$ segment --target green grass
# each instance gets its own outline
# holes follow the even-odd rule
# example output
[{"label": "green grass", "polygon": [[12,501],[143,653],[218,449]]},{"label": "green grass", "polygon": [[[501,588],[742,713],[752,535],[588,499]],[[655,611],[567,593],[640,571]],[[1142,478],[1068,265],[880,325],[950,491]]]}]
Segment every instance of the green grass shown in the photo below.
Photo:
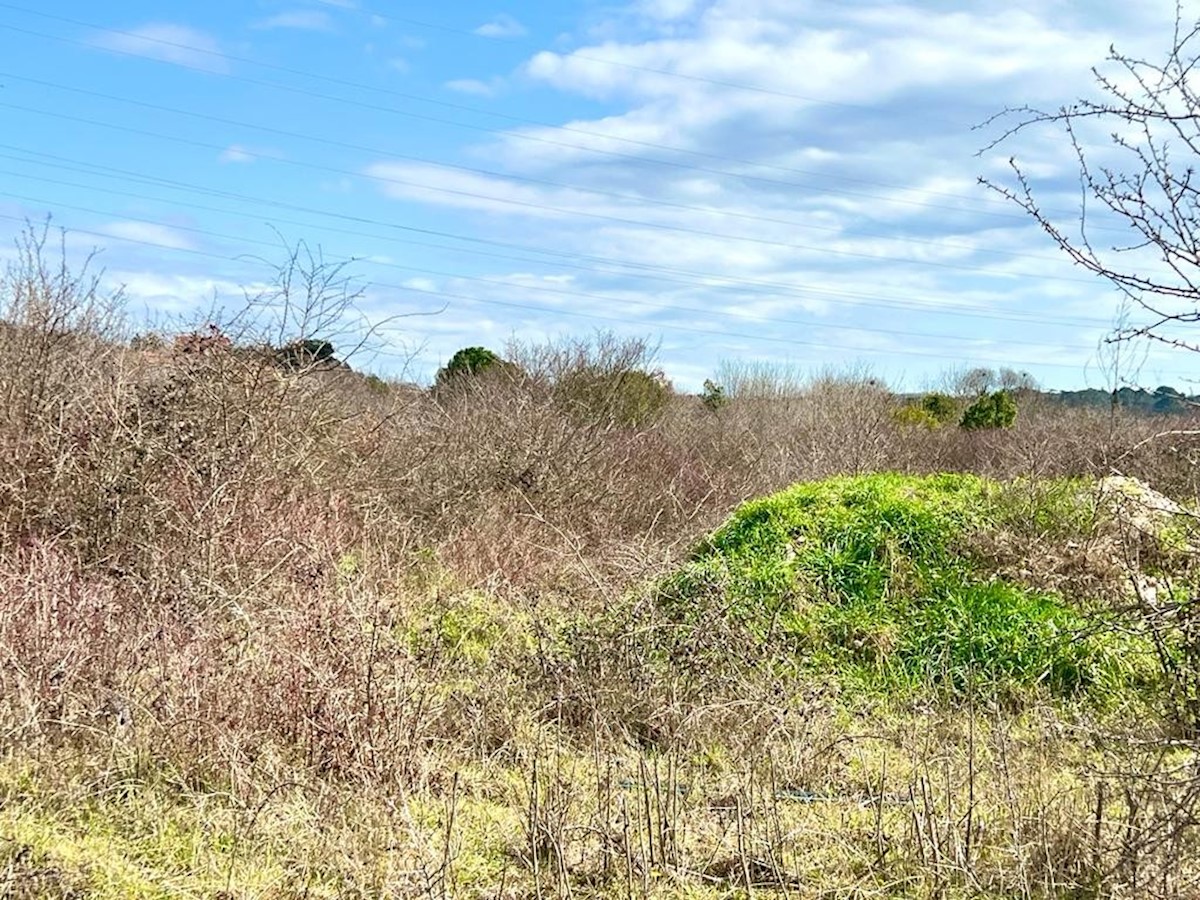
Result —
[{"label": "green grass", "polygon": [[742,506],[694,552],[692,559],[661,585],[660,599],[674,619],[699,622],[715,608],[763,640],[780,640],[814,669],[837,674],[844,684],[863,687],[962,693],[969,689],[1012,699],[1032,690],[1060,697],[1090,694],[1102,699],[1140,682],[1145,649],[1114,633],[1090,634],[1085,614],[1063,597],[1004,580],[984,567],[968,549],[972,535],[990,529],[1019,529],[1060,539],[1086,531],[1093,517],[1081,482],[1052,482],[1033,493],[966,475],[909,476],[886,474],[804,483]]}]

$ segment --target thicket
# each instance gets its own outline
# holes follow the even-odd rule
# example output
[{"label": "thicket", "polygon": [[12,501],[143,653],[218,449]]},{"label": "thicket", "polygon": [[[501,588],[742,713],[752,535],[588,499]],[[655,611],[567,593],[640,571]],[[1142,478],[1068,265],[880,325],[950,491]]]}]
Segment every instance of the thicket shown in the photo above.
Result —
[{"label": "thicket", "polygon": [[[0,888],[37,883],[45,896],[111,887],[113,897],[196,883],[197,892],[427,896],[562,895],[797,890],[801,880],[838,890],[1033,897],[1096,890],[1180,895],[1197,878],[1187,711],[1195,706],[1194,656],[1168,605],[1192,597],[1188,530],[1167,546],[1130,534],[1105,544],[1064,506],[1018,486],[1123,471],[1184,502],[1200,489],[1194,422],[1162,420],[1025,403],[1011,429],[906,428],[895,417],[904,400],[864,373],[795,379],[726,371],[719,414],[703,398],[676,393],[656,371],[651,346],[606,336],[504,350],[522,377],[470,378],[449,394],[372,380],[327,359],[325,340],[353,365],[355,341],[343,323],[355,287],[312,254],[292,254],[278,288],[234,316],[134,342],[117,297],[61,260],[44,233],[26,235],[0,289],[0,752]],[[1113,573],[1104,547],[1119,547],[1157,591],[1157,606],[1119,624],[1054,599]],[[1112,676],[1105,649],[1124,639],[1147,647],[1167,687],[1132,699],[1133,712],[1060,706]],[[934,566],[976,511],[979,478],[1014,485],[996,529],[963,551],[990,562],[998,580],[977,582],[956,564]],[[735,555],[754,515],[809,509],[754,572],[688,555],[706,536]],[[896,698],[870,685],[872,668],[895,663],[910,678],[941,677],[953,700]],[[775,565],[820,587],[822,605],[794,591],[790,608],[750,604],[755,579],[776,579]],[[682,568],[694,584],[673,608],[651,590]],[[999,628],[970,631],[969,615],[998,615]],[[914,644],[920,634],[959,635],[941,646]],[[991,695],[969,689],[977,678],[1007,686]],[[281,366],[276,347],[312,348]],[[1049,671],[1047,698],[1024,686]],[[815,675],[806,661],[824,651],[831,665]],[[1015,718],[995,697],[1022,696]],[[779,654],[774,628],[799,652]]]}]

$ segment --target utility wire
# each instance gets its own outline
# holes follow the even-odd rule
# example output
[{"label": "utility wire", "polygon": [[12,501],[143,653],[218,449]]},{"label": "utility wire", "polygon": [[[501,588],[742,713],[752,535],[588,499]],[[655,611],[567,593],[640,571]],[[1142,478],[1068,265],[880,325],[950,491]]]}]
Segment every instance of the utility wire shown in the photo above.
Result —
[{"label": "utility wire", "polygon": [[[199,53],[228,61],[237,62],[304,76],[345,86],[395,94],[401,96],[412,96],[329,76],[320,76],[300,70],[174,41],[32,9],[0,1],[0,7],[29,15],[158,44]],[[615,60],[594,57],[572,50],[572,57],[628,70],[642,71],[710,85],[798,100],[809,104],[867,111],[875,110],[871,105],[836,101],[788,92],[763,86],[729,81]],[[504,39],[446,26],[441,26],[405,17],[378,15],[379,19],[417,25],[421,27],[495,41]]]},{"label": "utility wire", "polygon": [[[844,227],[779,218],[717,207],[695,205],[631,194],[626,194],[568,183],[439,161],[434,159],[268,127],[113,95],[101,95],[91,91],[83,91],[90,95],[170,113],[242,128],[261,130],[278,137],[300,140],[431,166],[442,169],[506,181],[513,181],[560,189],[650,207],[684,211],[806,230],[830,232],[843,237],[872,238],[910,243],[945,249],[1054,262],[1062,261],[1060,257],[981,247],[953,242],[871,232],[857,232],[850,236]],[[83,90],[67,86],[0,72],[0,77],[6,77],[69,91]],[[413,182],[398,181],[399,185],[409,185]],[[502,202],[502,198],[486,198]],[[560,211],[553,207],[545,208]]]},{"label": "utility wire", "polygon": [[[618,152],[595,147],[558,141],[526,132],[492,128],[393,108],[350,98],[325,94],[289,85],[204,69],[206,74],[394,115],[497,135],[509,139],[534,142],[631,161],[725,176],[772,186],[799,187],[813,191],[986,216],[1027,224],[1027,218],[1014,212],[1005,213],[936,204],[906,198],[839,189],[819,184],[806,184],[762,177],[747,173],[686,164],[678,161]],[[299,75],[313,79],[376,92],[548,129],[630,144],[656,150],[689,155],[824,179],[832,178],[975,203],[984,202],[1011,209],[1006,201],[984,195],[970,196],[775,165],[590,131],[572,126],[561,126],[422,96],[319,75],[177,42],[67,19],[87,27],[144,41]],[[145,60],[143,54],[0,23],[0,29]],[[1098,224],[1099,229],[1117,231],[1123,230]]]},{"label": "utility wire", "polygon": [[[706,230],[561,207],[446,187],[439,187],[412,180],[376,174],[362,173],[290,159],[275,159],[278,163],[364,178],[408,188],[533,210],[695,236],[738,241],[760,245],[868,260],[894,262],[984,274],[995,277],[994,273],[981,267],[929,260],[906,258],[824,247]],[[47,82],[1,71],[0,77],[7,77],[84,95],[123,103],[160,112],[166,112],[302,140],[379,155],[387,155],[387,151],[283,130],[116,96],[109,94]],[[76,117],[9,103],[0,103],[0,107],[16,109],[35,114],[68,119],[218,151],[227,149],[221,146],[140,129]],[[1006,278],[1025,277],[1090,284],[1093,280],[1074,277],[1024,273],[1004,273]],[[493,173],[442,163],[428,162],[434,166],[483,174]],[[1058,258],[1014,253],[1010,255],[1058,262]],[[497,175],[496,177],[522,180],[520,176]],[[586,192],[590,189],[558,185],[570,189]],[[657,201],[643,200],[644,205],[655,206]],[[784,222],[791,227],[802,223]]]},{"label": "utility wire", "polygon": [[[373,286],[391,289],[444,300],[453,299],[475,304],[527,310],[543,314],[563,315],[630,326],[629,319],[565,309],[518,303],[388,282],[373,282]],[[888,354],[921,357],[953,362],[966,362],[1080,370],[1084,366],[1065,363],[989,357],[957,357],[905,348],[877,347],[854,347],[849,349],[856,353]],[[649,327],[660,330],[692,333],[721,338],[731,338],[795,346],[829,349],[830,343],[700,328],[674,323],[645,323]],[[84,229],[71,227],[70,231],[106,239],[144,245],[158,249],[226,260],[230,259],[218,254]],[[182,226],[171,226],[178,230],[245,245],[257,245],[279,250],[277,243]],[[144,220],[133,219],[116,212],[63,205],[70,209],[147,224],[160,224]],[[6,193],[0,195],[34,203],[48,202],[37,198]],[[362,262],[351,257],[327,257],[327,261],[349,263]],[[503,282],[503,287],[529,289],[529,285]],[[595,297],[609,302],[638,302],[606,297]],[[26,221],[18,217],[5,215],[0,218],[13,221]],[[1054,349],[1059,354],[1072,348],[1059,346]]]},{"label": "utility wire", "polygon": [[[580,265],[568,260],[585,259],[603,264],[635,269],[637,277],[692,287],[711,288],[714,278],[740,290],[772,296],[792,296],[803,298],[810,294],[883,301],[888,299],[864,292],[842,291],[751,279],[741,279],[715,273],[699,272],[646,265],[608,258],[535,248],[412,226],[405,226],[363,216],[354,216],[199,186],[26,149],[0,143],[0,148],[13,149],[35,159],[0,153],[0,158],[39,165],[48,168],[134,181],[191,194],[199,194],[362,224],[548,255],[551,260],[520,257],[345,229],[328,229],[337,233],[395,243],[411,244],[459,253],[540,265],[550,264],[601,275],[632,277],[629,272],[614,272]],[[919,312],[925,311],[1032,324],[1076,326],[1080,325],[1111,326],[1109,320],[1081,317],[1032,317],[956,309],[945,304],[893,301],[889,302],[856,302],[854,306],[873,306]],[[88,185],[60,182],[16,172],[5,172],[13,176],[128,196],[128,190],[113,191]],[[251,214],[191,204],[194,208],[254,218]],[[690,275],[688,279],[663,277],[656,272]],[[142,199],[174,203],[163,198],[132,194]],[[278,220],[286,224],[309,227],[308,223]],[[52,164],[44,159],[60,160]]]}]

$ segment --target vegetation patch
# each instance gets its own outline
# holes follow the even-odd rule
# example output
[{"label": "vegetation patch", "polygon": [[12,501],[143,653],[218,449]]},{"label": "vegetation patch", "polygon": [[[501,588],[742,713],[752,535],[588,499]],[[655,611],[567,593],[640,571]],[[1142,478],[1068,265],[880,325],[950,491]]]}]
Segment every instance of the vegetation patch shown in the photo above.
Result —
[{"label": "vegetation patch", "polygon": [[[838,673],[843,683],[963,694],[968,689],[1012,699],[1033,691],[1063,697],[1087,694],[1110,699],[1135,682],[1146,651],[1136,641],[1113,632],[1093,635],[1079,606],[1059,594],[1000,577],[969,549],[973,535],[1002,527],[1012,513],[1011,488],[970,475],[911,476],[883,474],[798,484],[779,493],[744,504],[694,552],[692,559],[662,585],[661,600],[673,618],[698,622],[718,610],[765,640],[779,640],[818,669]],[[1070,531],[1080,529],[1085,502],[1078,491],[1045,491],[1048,507],[1027,519]],[[1081,499],[1072,504],[1063,499],[1069,494]]]}]

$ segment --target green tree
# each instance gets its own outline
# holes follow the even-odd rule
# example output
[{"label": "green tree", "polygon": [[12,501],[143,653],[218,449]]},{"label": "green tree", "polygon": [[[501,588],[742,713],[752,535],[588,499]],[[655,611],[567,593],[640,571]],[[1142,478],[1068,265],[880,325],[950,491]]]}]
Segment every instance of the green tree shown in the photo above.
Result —
[{"label": "green tree", "polygon": [[484,347],[474,346],[461,349],[452,356],[445,366],[436,372],[435,381],[437,386],[444,386],[461,376],[476,375],[503,365],[504,361],[494,352]]},{"label": "green tree", "polygon": [[714,382],[710,379],[706,379],[703,384],[703,391],[701,395],[701,401],[708,410],[715,412],[729,404],[729,399],[723,386]]},{"label": "green tree", "polygon": [[1189,406],[1186,396],[1173,387],[1164,385],[1158,387],[1153,393],[1155,398],[1152,407],[1154,412],[1163,414],[1178,413],[1185,411]]},{"label": "green tree", "polygon": [[938,392],[932,392],[924,395],[920,401],[920,408],[941,425],[952,422],[958,413],[958,405],[952,396]]},{"label": "green tree", "polygon": [[287,344],[276,351],[276,359],[281,366],[294,370],[304,369],[317,363],[323,363],[335,361],[335,349],[332,343],[326,340],[314,339],[300,339]]},{"label": "green tree", "polygon": [[961,428],[968,430],[1007,428],[1014,424],[1018,410],[1016,402],[1008,390],[1000,390],[981,397],[966,409],[960,423]]},{"label": "green tree", "polygon": [[660,372],[649,372],[637,369],[623,371],[595,373],[585,370],[569,373],[556,387],[556,393],[573,415],[586,421],[602,425],[613,424],[628,427],[638,427],[648,424],[657,418],[665,408],[672,394],[671,385]]}]

